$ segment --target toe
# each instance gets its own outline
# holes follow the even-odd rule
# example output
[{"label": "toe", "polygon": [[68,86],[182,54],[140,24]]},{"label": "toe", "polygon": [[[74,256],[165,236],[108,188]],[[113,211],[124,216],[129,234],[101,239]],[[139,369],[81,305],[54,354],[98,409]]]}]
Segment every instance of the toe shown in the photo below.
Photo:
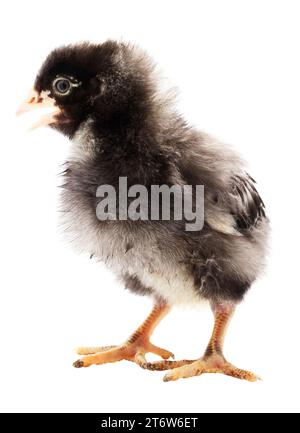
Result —
[{"label": "toe", "polygon": [[239,369],[230,364],[228,364],[224,369],[224,374],[225,374],[232,377],[251,382],[255,382],[262,379],[260,377],[249,371]]},{"label": "toe", "polygon": [[124,359],[128,359],[127,354],[126,348],[121,346],[114,348],[108,349],[104,351],[89,355],[85,356],[78,361],[74,362],[74,366],[78,368],[81,367],[87,367],[91,365],[98,365],[108,363],[116,362]]},{"label": "toe", "polygon": [[75,349],[76,353],[79,355],[86,355],[93,354],[97,352],[96,347],[79,347]]},{"label": "toe", "polygon": [[181,375],[174,371],[175,370],[177,369],[175,369],[170,372],[166,373],[164,377],[163,376],[163,381],[165,382],[174,381],[178,380],[180,377],[181,379]]},{"label": "toe", "polygon": [[115,346],[101,346],[99,347],[79,347],[75,349],[77,354],[82,355],[88,355],[97,353],[112,349],[113,348],[117,347]]},{"label": "toe", "polygon": [[132,361],[139,365],[141,368],[153,371],[163,371],[177,368],[189,363],[191,363],[194,361],[188,360],[184,360],[178,361],[168,360],[158,361],[148,362],[145,357],[144,353],[138,352],[140,353],[137,353]]},{"label": "toe", "polygon": [[148,351],[161,357],[164,359],[168,359],[170,358],[174,359],[175,357],[173,353],[169,351],[154,345],[151,342],[149,345]]},{"label": "toe", "polygon": [[186,378],[199,375],[203,372],[202,371],[201,366],[196,362],[176,368],[166,374],[163,379],[166,382],[173,381],[177,380],[181,378]]}]

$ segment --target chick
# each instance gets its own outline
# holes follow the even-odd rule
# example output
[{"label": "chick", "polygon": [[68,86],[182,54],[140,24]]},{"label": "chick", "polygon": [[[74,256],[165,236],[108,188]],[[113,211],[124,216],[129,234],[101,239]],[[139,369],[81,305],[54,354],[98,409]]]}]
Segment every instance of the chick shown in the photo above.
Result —
[{"label": "chick", "polygon": [[[265,214],[263,202],[256,189],[254,180],[245,172],[244,163],[232,149],[190,126],[181,115],[177,113],[169,96],[160,90],[152,61],[142,50],[130,44],[108,41],[101,44],[84,43],[62,47],[51,52],[40,69],[29,97],[20,107],[19,113],[40,107],[53,107],[52,112],[42,117],[35,126],[49,125],[72,140],[71,153],[66,165],[61,199],[65,228],[77,249],[87,252],[108,265],[124,283],[125,287],[138,294],[150,296],[154,301],[153,310],[146,320],[125,343],[118,346],[79,348],[78,353],[84,356],[74,363],[75,368],[124,360],[133,361],[143,368],[153,370],[169,370],[163,380],[168,381],[209,373],[220,373],[254,382],[258,377],[251,372],[239,369],[228,362],[223,355],[223,342],[227,325],[237,305],[263,269],[269,224]],[[97,217],[96,210],[102,199],[97,193],[98,186],[109,185],[119,191],[119,178],[126,178],[128,186],[143,185],[149,190],[153,185],[192,185],[204,185],[204,222],[201,230],[186,230],[185,220],[143,219],[134,220],[117,218],[102,220]],[[153,330],[175,304],[205,302],[210,303],[215,319],[213,332],[204,355],[198,360],[170,360],[172,353],[149,342]],[[162,361],[146,362],[146,353],[153,353],[161,357]],[[119,201],[116,208],[120,211]]]}]

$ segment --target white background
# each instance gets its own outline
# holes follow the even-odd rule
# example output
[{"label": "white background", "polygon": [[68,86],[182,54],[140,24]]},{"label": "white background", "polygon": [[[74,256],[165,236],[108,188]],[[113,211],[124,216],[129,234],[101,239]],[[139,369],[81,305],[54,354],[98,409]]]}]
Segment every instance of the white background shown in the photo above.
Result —
[{"label": "white background", "polygon": [[[240,411],[299,411],[299,305],[300,297],[299,274],[299,151],[300,65],[299,61],[300,15],[299,2],[286,0],[168,1],[52,1],[47,3],[38,1],[10,1],[2,4],[0,29],[1,33],[1,111],[0,184],[1,192],[0,395],[1,411],[146,411],[195,412]],[[120,38],[138,43],[150,52],[172,84],[180,88],[180,109],[192,123],[236,147],[248,161],[268,209],[273,231],[268,269],[265,277],[255,284],[244,302],[238,309],[228,333],[225,351],[226,356],[239,367],[251,369],[262,377],[263,381],[253,384],[218,375],[209,375],[171,383],[162,383],[163,373],[143,371],[133,364],[124,362],[78,370],[71,363],[78,358],[72,349],[79,345],[121,344],[145,317],[151,307],[150,299],[137,297],[124,290],[106,269],[83,256],[77,256],[62,241],[57,227],[58,173],[71,145],[65,138],[46,128],[30,134],[25,132],[26,120],[15,119],[15,109],[32,85],[36,72],[49,51],[58,45],[82,40],[103,41],[108,38]],[[176,309],[162,323],[153,336],[153,342],[174,351],[177,358],[200,357],[211,333],[212,317],[207,305],[191,309]]]}]

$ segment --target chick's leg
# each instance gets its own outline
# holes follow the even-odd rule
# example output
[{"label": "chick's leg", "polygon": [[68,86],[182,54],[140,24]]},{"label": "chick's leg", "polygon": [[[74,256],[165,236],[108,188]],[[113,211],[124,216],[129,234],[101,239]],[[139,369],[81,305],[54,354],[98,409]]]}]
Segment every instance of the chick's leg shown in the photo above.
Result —
[{"label": "chick's leg", "polygon": [[126,360],[135,362],[143,368],[150,368],[151,363],[147,363],[145,359],[145,353],[152,353],[161,357],[165,360],[174,356],[171,352],[153,345],[150,341],[150,338],[155,328],[165,315],[169,312],[170,308],[166,303],[157,303],[154,307],[151,313],[145,321],[133,334],[125,343],[119,346],[94,347],[88,348],[78,348],[77,353],[81,355],[87,355],[76,361],[73,365],[78,368],[81,367],[87,367],[93,364],[100,364],[116,362],[122,360]]},{"label": "chick's leg", "polygon": [[204,356],[200,359],[178,368],[173,369],[164,376],[164,381],[172,381],[181,378],[186,378],[200,375],[204,373],[220,373],[240,379],[247,380],[253,382],[259,379],[258,377],[251,372],[239,369],[227,362],[223,354],[223,343],[227,327],[234,312],[235,308],[234,304],[227,302],[223,303],[216,303],[212,304],[212,309],[214,314],[215,322],[213,332],[206,350]]}]

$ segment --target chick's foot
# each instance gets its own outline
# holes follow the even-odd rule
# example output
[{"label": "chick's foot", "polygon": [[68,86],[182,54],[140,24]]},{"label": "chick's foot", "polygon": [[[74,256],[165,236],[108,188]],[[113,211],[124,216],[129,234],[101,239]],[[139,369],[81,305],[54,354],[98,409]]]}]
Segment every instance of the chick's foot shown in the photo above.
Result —
[{"label": "chick's foot", "polygon": [[260,378],[251,372],[244,370],[239,369],[234,366],[225,360],[225,358],[221,355],[216,354],[212,354],[212,355],[204,357],[189,364],[176,368],[169,372],[163,377],[165,382],[177,380],[181,378],[187,378],[201,375],[205,373],[220,373],[240,379],[249,381],[254,382],[260,379]]},{"label": "chick's foot", "polygon": [[[168,364],[163,368],[165,360],[151,363],[146,362],[145,355],[147,353],[152,353],[157,355],[166,360],[171,357],[175,356],[167,350],[158,347],[149,342],[142,339],[138,339],[132,343],[130,340],[124,344],[119,346],[112,346],[88,348],[79,348],[76,353],[87,355],[76,361],[73,365],[75,368],[86,367],[95,364],[111,363],[124,360],[135,362],[143,368],[152,370],[156,369],[169,369]],[[159,368],[155,368],[156,365]]]},{"label": "chick's foot", "polygon": [[[93,364],[98,364],[110,363],[125,360],[134,362],[143,368],[154,370],[166,370],[170,368],[171,361],[160,361],[151,363],[147,362],[145,356],[146,353],[151,353],[159,356],[164,360],[166,360],[171,357],[174,358],[174,355],[169,351],[156,346],[150,342],[150,338],[154,329],[157,325],[168,312],[170,308],[166,303],[158,302],[154,307],[147,319],[144,322],[132,335],[125,343],[119,346],[91,347],[77,349],[77,353],[84,356],[73,364],[76,368],[87,367]],[[182,365],[182,363],[178,364],[175,364],[176,367]]]}]

